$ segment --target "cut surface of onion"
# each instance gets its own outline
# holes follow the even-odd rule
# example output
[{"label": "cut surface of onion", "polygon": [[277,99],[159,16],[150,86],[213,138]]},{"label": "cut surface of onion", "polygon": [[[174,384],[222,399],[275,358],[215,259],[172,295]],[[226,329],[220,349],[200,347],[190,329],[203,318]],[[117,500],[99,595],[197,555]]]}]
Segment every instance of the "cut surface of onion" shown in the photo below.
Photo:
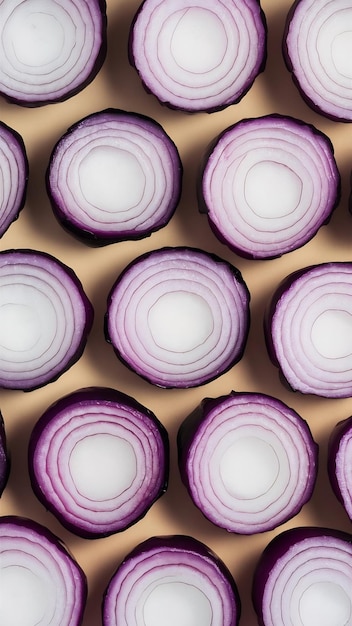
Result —
[{"label": "cut surface of onion", "polygon": [[13,129],[0,121],[0,183],[1,187],[0,206],[0,238],[6,232],[9,227],[18,217],[25,203],[28,179],[28,160],[24,143],[22,137]]},{"label": "cut surface of onion", "polygon": [[49,407],[35,425],[31,435],[29,447],[29,472],[33,489],[39,499],[59,520],[63,525],[76,534],[86,538],[102,537],[126,529],[145,515],[151,506],[167,489],[169,460],[168,436],[164,428],[153,413],[132,398],[116,390],[108,388],[92,387],[78,390],[62,398]]},{"label": "cut surface of onion", "polygon": [[350,0],[295,0],[288,15],[283,43],[284,59],[302,96],[313,109],[333,120],[352,122],[352,69],[350,61],[352,46],[352,6]]},{"label": "cut surface of onion", "polygon": [[6,486],[8,480],[10,469],[10,457],[7,445],[7,440],[5,426],[3,417],[0,412],[0,496],[1,496]]},{"label": "cut surface of onion", "polygon": [[18,249],[2,251],[0,255],[0,387],[7,388],[29,390],[35,389],[55,380],[79,359],[83,351],[93,321],[93,308],[84,291],[81,283],[73,270],[54,257],[46,253],[33,250]]},{"label": "cut surface of onion", "polygon": [[332,431],[329,441],[328,452],[328,473],[331,485],[336,496],[343,506],[348,516],[352,520],[352,415],[347,418],[339,422]]},{"label": "cut surface of onion", "polygon": [[346,626],[352,623],[352,535],[339,530],[316,527],[298,527],[286,531],[275,537],[267,546],[258,562],[253,581],[253,604],[258,616],[260,626],[290,626],[294,625],[307,626]]},{"label": "cut surface of onion", "polygon": [[204,544],[189,536],[178,535],[150,538],[137,546],[124,560],[113,575],[104,595],[103,608],[103,626],[179,626],[236,626],[239,621],[241,606],[236,584],[231,574],[221,559]]},{"label": "cut surface of onion", "polygon": [[179,0],[176,6],[173,0],[144,0],[137,11],[131,27],[129,46],[130,62],[136,69],[146,90],[156,96],[160,102],[174,108],[190,112],[219,110],[239,101],[251,87],[256,77],[264,68],[266,60],[266,21],[258,0]]},{"label": "cut surface of onion", "polygon": [[46,528],[33,520],[15,516],[0,517],[0,585],[1,591],[0,614],[0,623],[7,626],[81,626],[87,597],[87,585],[86,576],[76,561],[60,540]]},{"label": "cut surface of onion", "polygon": [[88,242],[99,244],[144,237],[166,225],[171,218],[179,201],[182,182],[182,166],[176,146],[160,125],[152,119],[142,115],[115,109],[110,109],[92,114],[73,125],[59,140],[52,153],[47,174],[47,188],[54,212],[60,223],[70,231]]},{"label": "cut surface of onion", "polygon": [[118,357],[131,369],[153,384],[163,387],[195,387],[218,377],[240,360],[243,354],[249,329],[249,291],[239,271],[226,261],[199,249],[186,247],[160,248],[140,256],[130,263],[120,275],[110,291],[105,319],[105,332],[107,341],[111,343]]},{"label": "cut surface of onion", "polygon": [[91,82],[101,68],[106,55],[106,9],[105,0],[23,0],[3,0],[1,4],[0,51],[2,62],[0,70],[0,93],[7,99],[20,105],[32,107],[65,100],[80,91]]},{"label": "cut surface of onion", "polygon": [[178,433],[179,466],[182,479],[194,503],[208,519],[218,526],[239,534],[252,534],[270,530],[294,516],[310,498],[316,481],[318,448],[314,441],[307,423],[293,410],[277,399],[263,394],[246,392],[232,392],[227,395],[216,398],[206,398],[182,423]]},{"label": "cut surface of onion", "polygon": [[215,140],[207,153],[199,187],[199,206],[201,211],[206,213],[211,227],[218,238],[235,252],[247,258],[273,258],[301,247],[311,239],[322,225],[328,222],[340,199],[340,175],[335,161],[333,147],[329,138],[313,126],[295,118],[274,114],[256,118],[243,120],[227,128]]},{"label": "cut surface of onion", "polygon": [[274,364],[278,367],[283,380],[293,390],[324,397],[343,398],[352,396],[352,262],[328,262],[303,268],[294,272],[282,281],[272,298],[265,321],[265,334],[269,354]]}]

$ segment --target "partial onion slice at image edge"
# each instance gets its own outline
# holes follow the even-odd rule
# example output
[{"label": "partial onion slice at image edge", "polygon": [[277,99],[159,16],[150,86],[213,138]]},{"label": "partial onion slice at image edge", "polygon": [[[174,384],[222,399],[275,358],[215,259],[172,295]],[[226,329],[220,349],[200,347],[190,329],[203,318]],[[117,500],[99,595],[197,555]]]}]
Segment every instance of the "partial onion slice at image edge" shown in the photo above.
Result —
[{"label": "partial onion slice at image edge", "polygon": [[0,121],[0,178],[1,186],[0,209],[0,236],[1,238],[13,222],[17,220],[24,206],[26,198],[29,172],[29,167],[25,144],[21,135],[15,130],[4,123]]},{"label": "partial onion slice at image edge", "polygon": [[352,416],[349,417],[337,423],[330,434],[328,449],[328,475],[334,493],[338,500],[344,508],[350,520],[352,521]]},{"label": "partial onion slice at image edge", "polygon": [[2,415],[0,412],[0,496],[1,496],[7,484],[9,476],[11,464],[10,454],[8,449],[6,432],[4,420]]}]

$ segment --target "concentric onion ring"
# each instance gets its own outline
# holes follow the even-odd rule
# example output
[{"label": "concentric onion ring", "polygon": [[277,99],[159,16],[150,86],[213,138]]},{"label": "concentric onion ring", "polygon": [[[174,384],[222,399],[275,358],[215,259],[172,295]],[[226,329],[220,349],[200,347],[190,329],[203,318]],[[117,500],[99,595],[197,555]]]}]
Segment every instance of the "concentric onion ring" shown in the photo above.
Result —
[{"label": "concentric onion ring", "polygon": [[264,69],[266,58],[266,23],[258,0],[179,0],[176,6],[173,0],[144,0],[137,12],[131,27],[129,48],[131,64],[135,67],[147,91],[153,93],[162,103],[171,107],[191,112],[204,110],[209,112],[221,109],[240,100],[250,88],[258,74]]},{"label": "concentric onion ring", "polygon": [[5,124],[0,122],[0,186],[1,190],[0,201],[0,237],[6,232],[9,227],[18,217],[25,203],[28,179],[28,162],[25,145],[22,138],[16,131]]},{"label": "concentric onion ring", "polygon": [[336,424],[330,436],[328,451],[328,476],[335,495],[342,505],[351,521],[352,521],[352,482],[351,478],[352,474],[352,416],[350,416]]}]

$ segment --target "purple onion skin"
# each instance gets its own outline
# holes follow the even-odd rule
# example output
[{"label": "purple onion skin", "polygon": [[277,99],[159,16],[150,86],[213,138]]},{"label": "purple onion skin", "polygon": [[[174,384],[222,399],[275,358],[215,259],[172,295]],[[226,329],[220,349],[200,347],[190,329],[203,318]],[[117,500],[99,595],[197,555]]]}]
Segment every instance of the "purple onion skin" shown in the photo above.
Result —
[{"label": "purple onion skin", "polygon": [[[24,207],[26,199],[28,185],[29,169],[29,165],[26,148],[22,136],[14,129],[3,122],[0,122],[0,133],[8,144],[13,146],[13,151],[18,152],[18,158],[21,163],[22,170],[21,173],[21,181],[22,189],[21,193],[17,196],[16,203],[13,205],[11,213],[5,222],[0,227],[0,239],[8,229],[12,223],[18,219],[21,212]],[[20,190],[20,185],[18,185],[18,190]]]},{"label": "purple onion skin", "polygon": [[0,412],[0,498],[6,486],[9,477],[11,464],[10,457],[7,445],[7,441],[4,422],[2,414]]},{"label": "purple onion skin", "polygon": [[[352,416],[349,417],[337,423],[330,435],[328,446],[328,458],[327,467],[329,480],[334,493],[337,499],[342,505],[351,521],[352,521],[352,498],[349,502],[344,500],[341,490],[341,487],[337,479],[338,464],[337,457],[341,443],[343,442],[345,436],[350,438],[352,434]],[[349,493],[352,493],[352,478],[350,477]]]}]

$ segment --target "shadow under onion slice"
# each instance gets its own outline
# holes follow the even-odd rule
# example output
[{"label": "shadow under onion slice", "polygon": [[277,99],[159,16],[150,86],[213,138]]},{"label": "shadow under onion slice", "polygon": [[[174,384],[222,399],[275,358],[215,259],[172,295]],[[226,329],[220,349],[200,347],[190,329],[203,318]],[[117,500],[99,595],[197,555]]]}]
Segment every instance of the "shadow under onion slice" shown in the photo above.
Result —
[{"label": "shadow under onion slice", "polygon": [[337,423],[332,431],[329,439],[328,454],[328,474],[330,482],[336,497],[343,506],[349,518],[352,522],[352,415],[347,418]]},{"label": "shadow under onion slice", "polygon": [[152,412],[130,397],[114,389],[93,387],[78,390],[62,398],[48,408],[35,425],[31,435],[29,447],[29,472],[33,490],[42,504],[56,516],[62,524],[75,534],[90,539],[107,536],[127,528],[143,517],[155,501],[166,491],[169,466],[169,448],[167,432]]},{"label": "shadow under onion slice", "polygon": [[173,108],[189,112],[202,111],[210,112],[220,110],[241,100],[251,87],[258,74],[263,71],[266,61],[266,21],[258,0],[178,0],[177,4],[172,0],[144,0],[137,11],[130,30],[129,51],[131,65],[135,68],[146,90],[156,96],[161,103]]},{"label": "shadow under onion slice", "polygon": [[240,618],[241,606],[236,584],[229,570],[219,557],[204,544],[192,537],[181,535],[150,538],[138,545],[125,558],[113,575],[104,594],[103,605],[103,626],[181,626],[237,626]]},{"label": "shadow under onion slice", "polygon": [[46,528],[33,520],[15,516],[5,516],[0,519],[0,584],[1,590],[0,623],[4,625],[39,626],[78,626],[82,624],[87,595],[87,582],[85,574],[59,538]]},{"label": "shadow under onion slice", "polygon": [[272,361],[278,368],[283,382],[293,391],[331,398],[344,398],[352,396],[352,262],[332,262],[302,268],[292,273],[283,280],[273,295],[265,319],[265,334],[268,351]]},{"label": "shadow under onion slice", "polygon": [[10,457],[7,445],[7,440],[5,426],[2,414],[0,412],[0,496],[1,496],[6,486],[9,477],[10,469]]},{"label": "shadow under onion slice", "polygon": [[75,363],[80,357],[84,349],[93,321],[93,308],[83,289],[81,283],[73,270],[50,254],[34,250],[18,249],[0,252],[0,387],[12,389],[33,390],[55,380]]},{"label": "shadow under onion slice", "polygon": [[1,185],[0,208],[0,237],[2,237],[9,227],[18,217],[25,204],[28,180],[28,172],[29,168],[25,145],[20,134],[16,131],[2,122],[0,122],[0,179]]},{"label": "shadow under onion slice", "polygon": [[256,568],[253,581],[253,602],[260,626],[291,626],[296,623],[302,626],[346,626],[351,623],[352,609],[352,535],[339,530],[316,527],[299,527],[285,531],[273,539],[263,551]]},{"label": "shadow under onion slice", "polygon": [[328,222],[340,199],[340,176],[334,156],[334,150],[329,138],[313,126],[295,118],[276,114],[250,119],[245,119],[225,129],[213,142],[207,153],[199,184],[199,209],[207,215],[209,223],[216,236],[231,249],[243,257],[258,259],[273,258],[301,247],[311,239],[322,225]]},{"label": "shadow under onion slice", "polygon": [[167,388],[183,388],[199,386],[220,376],[242,358],[248,334],[250,317],[249,310],[250,294],[239,270],[226,261],[210,253],[191,247],[170,247],[152,251],[142,255],[130,263],[120,275],[110,291],[105,319],[105,333],[107,341],[111,343],[118,357],[131,369],[154,385]]}]

